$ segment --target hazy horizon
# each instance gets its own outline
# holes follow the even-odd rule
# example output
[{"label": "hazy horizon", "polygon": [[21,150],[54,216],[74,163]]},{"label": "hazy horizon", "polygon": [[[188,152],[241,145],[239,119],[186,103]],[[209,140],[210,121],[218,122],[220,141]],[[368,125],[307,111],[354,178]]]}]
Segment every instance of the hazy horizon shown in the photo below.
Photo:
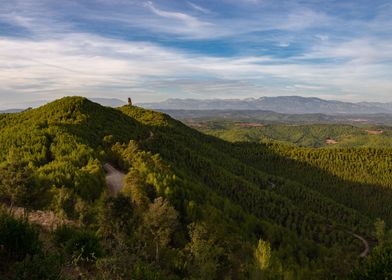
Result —
[{"label": "hazy horizon", "polygon": [[[247,100],[256,100],[261,98],[280,97],[289,97],[312,98],[317,98],[321,99],[325,101],[337,101],[357,104],[362,103],[367,103],[365,102],[373,103],[372,101],[349,101],[334,99],[328,99],[320,98],[316,96],[311,97],[307,97],[298,95],[282,95],[280,96],[260,96],[256,97],[236,98],[175,98],[167,98],[162,100],[158,100],[153,102],[136,102],[135,103],[133,99],[133,104],[139,105],[140,104],[147,104],[151,103],[151,104],[163,102],[167,101],[170,99],[191,100],[198,101],[206,101],[223,100],[221,101],[240,100],[244,101]],[[43,105],[47,104],[56,100],[55,98],[50,100],[39,100],[22,103],[15,103],[7,104],[4,106],[0,105],[0,110],[6,111],[7,110],[17,109],[36,108]],[[124,105],[127,104],[127,98],[123,99],[112,97],[86,97],[94,102],[105,101],[121,101]],[[374,101],[374,103],[386,104],[391,102],[380,102]],[[72,97],[70,96],[63,96],[66,97]],[[57,98],[59,99],[63,97]]]}]

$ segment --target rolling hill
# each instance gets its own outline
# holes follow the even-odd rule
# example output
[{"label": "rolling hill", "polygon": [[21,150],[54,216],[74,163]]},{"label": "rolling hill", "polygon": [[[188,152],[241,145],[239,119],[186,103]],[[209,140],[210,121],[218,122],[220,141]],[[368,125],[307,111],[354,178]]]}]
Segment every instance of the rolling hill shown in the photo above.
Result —
[{"label": "rolling hill", "polygon": [[188,125],[203,132],[231,142],[279,142],[288,145],[294,145],[302,147],[310,147],[317,148],[321,147],[340,148],[364,147],[383,148],[392,147],[391,131],[391,127],[387,126],[361,125],[337,124],[270,124],[262,122],[243,122],[221,121],[186,121]]},{"label": "rolling hill", "polygon": [[[363,238],[370,244],[376,244],[372,226],[377,217],[392,223],[392,215],[388,209],[392,198],[390,149],[335,149],[316,150],[276,144],[232,143],[203,134],[164,114],[132,106],[124,106],[116,109],[103,106],[80,97],[67,97],[38,108],[19,113],[0,115],[0,200],[7,208],[22,207],[28,212],[38,209],[52,212],[66,220],[74,222],[75,226],[63,226],[46,231],[38,230],[44,245],[28,253],[22,246],[16,255],[14,248],[9,249],[4,229],[0,234],[0,243],[3,247],[0,268],[2,275],[15,275],[19,273],[37,273],[37,267],[49,268],[38,273],[59,273],[67,278],[80,274],[91,279],[124,279],[124,275],[137,279],[244,279],[264,277],[270,279],[316,279],[347,278],[364,249]],[[110,195],[105,180],[105,171],[103,167],[107,162],[126,174],[123,190],[115,197]],[[0,222],[15,223],[3,213]],[[25,233],[33,236],[34,229],[26,228]]]}]

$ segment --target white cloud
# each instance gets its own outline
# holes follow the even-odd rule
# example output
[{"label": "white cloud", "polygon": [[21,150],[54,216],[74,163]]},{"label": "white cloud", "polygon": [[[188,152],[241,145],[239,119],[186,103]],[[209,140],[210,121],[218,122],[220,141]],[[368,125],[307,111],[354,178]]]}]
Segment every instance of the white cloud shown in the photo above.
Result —
[{"label": "white cloud", "polygon": [[171,19],[180,20],[190,25],[198,25],[198,20],[195,18],[184,13],[174,12],[172,12],[161,10],[155,7],[155,6],[151,1],[147,1],[149,2],[146,2],[146,7],[149,7],[153,13],[154,13],[159,16]]},{"label": "white cloud", "polygon": [[[112,1],[104,0],[98,0],[112,9],[108,11],[97,9],[89,9],[81,2],[73,0],[61,2],[61,8],[70,9],[72,13],[68,11],[56,10],[48,8],[50,0],[35,1],[31,0],[15,0],[14,4],[0,3],[0,18],[29,30],[37,35],[42,34],[52,34],[59,30],[63,31],[71,31],[75,29],[74,23],[58,20],[59,16],[69,15],[76,18],[81,17],[86,20],[105,22],[110,24],[143,29],[161,36],[165,34],[186,39],[213,39],[237,36],[254,32],[279,29],[289,31],[296,31],[319,26],[324,26],[335,20],[322,13],[300,7],[291,8],[286,10],[282,10],[282,14],[270,13],[262,11],[245,16],[229,18],[211,14],[209,10],[190,1],[186,2],[193,9],[202,12],[197,17],[182,11],[173,11],[151,1],[116,0],[114,5]],[[10,7],[11,12],[1,12],[2,5]],[[242,2],[258,3],[263,1],[242,0]]]},{"label": "white cloud", "polygon": [[[243,54],[237,57],[216,57],[185,52],[151,43],[109,39],[102,36],[79,32],[73,24],[56,20],[56,16],[36,1],[16,1],[20,8],[10,13],[2,13],[0,3],[0,19],[29,30],[32,35],[24,39],[0,36],[0,104],[12,103],[15,99],[51,99],[65,95],[106,96],[115,96],[123,98],[131,94],[138,101],[149,101],[171,96],[184,97],[244,97],[291,93],[324,96],[335,96],[339,99],[348,98],[388,101],[392,101],[392,66],[392,41],[389,36],[384,38],[368,35],[390,24],[385,17],[377,18],[370,24],[354,23],[363,33],[360,37],[342,40],[321,32],[311,37],[314,41],[304,52],[296,57],[281,58],[272,56]],[[137,1],[115,0],[123,5],[131,5],[137,12],[128,15],[129,10],[113,12],[85,12],[82,7],[76,11],[89,20],[120,24],[132,30],[136,27],[156,34],[194,40],[234,36],[246,43],[247,38],[241,37],[245,33],[274,29],[289,31],[289,35],[279,35],[271,40],[276,46],[289,47],[295,43],[297,32],[319,26],[335,26],[342,23],[322,13],[297,7],[287,12],[288,17],[278,17],[274,14],[260,18],[214,18],[206,14],[196,17],[183,12],[175,12],[149,2],[144,6]],[[312,61],[321,59],[324,63],[316,63]],[[262,44],[262,39],[252,38]]]},{"label": "white cloud", "polygon": [[213,28],[213,24],[208,22],[202,21],[195,17],[181,12],[175,12],[163,10],[158,8],[150,1],[149,1],[144,4],[156,15],[163,18],[169,20],[169,22],[162,22],[159,28],[159,22],[157,25],[153,25],[157,30],[161,29],[169,33],[181,33],[186,36],[198,37],[211,36],[211,32]]},{"label": "white cloud", "polygon": [[301,84],[296,84],[292,86],[293,88],[303,90],[301,89],[308,90],[314,90],[319,91],[317,90],[322,90],[327,89],[323,86],[317,85]]},{"label": "white cloud", "polygon": [[[14,94],[28,96],[32,99],[49,99],[67,95],[104,96],[116,96],[122,98],[132,94],[138,102],[169,96],[168,92],[172,92],[173,96],[184,96],[209,97],[216,96],[245,97],[272,94],[284,94],[291,90],[286,87],[291,85],[297,94],[305,93],[324,94],[328,91],[332,91],[338,96],[344,91],[368,97],[369,101],[389,96],[392,90],[391,71],[389,64],[377,63],[380,56],[392,58],[391,52],[385,49],[385,53],[376,55],[374,50],[366,52],[366,59],[354,59],[334,64],[315,64],[305,61],[311,57],[291,59],[281,59],[265,56],[221,58],[191,54],[145,42],[133,42],[110,39],[85,33],[72,33],[53,39],[32,40],[26,39],[0,38],[0,104],[12,103]],[[342,58],[362,53],[348,52],[352,44],[346,43],[339,45],[326,47],[314,53],[313,57]],[[367,44],[355,45],[359,48],[368,48]],[[381,43],[374,42],[373,46],[377,48]]]},{"label": "white cloud", "polygon": [[329,36],[324,34],[316,34],[315,37],[321,41],[327,41],[329,40]]},{"label": "white cloud", "polygon": [[187,2],[187,3],[190,7],[199,12],[201,12],[205,14],[210,14],[211,12],[211,11],[207,9],[195,4],[195,3],[188,1]]},{"label": "white cloud", "polygon": [[290,46],[290,43],[286,42],[281,42],[276,45],[283,48],[286,48]]}]

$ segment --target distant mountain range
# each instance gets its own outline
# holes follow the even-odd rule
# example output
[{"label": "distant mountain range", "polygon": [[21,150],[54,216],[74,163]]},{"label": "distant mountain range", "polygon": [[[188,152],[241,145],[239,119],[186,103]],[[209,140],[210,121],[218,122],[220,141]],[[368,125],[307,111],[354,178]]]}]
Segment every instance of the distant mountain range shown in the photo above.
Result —
[{"label": "distant mountain range", "polygon": [[90,100],[103,106],[112,107],[119,107],[127,104],[126,103],[126,102],[122,100],[114,98],[91,98]]},{"label": "distant mountain range", "polygon": [[241,122],[271,124],[345,124],[357,125],[359,124],[382,125],[392,126],[392,114],[385,114],[381,113],[377,114],[342,114],[338,115],[316,114],[291,114],[279,113],[271,111],[255,110],[180,110],[158,109],[156,110],[169,115],[173,118],[181,121],[193,127],[198,123],[209,122],[223,123],[226,122]]},{"label": "distant mountain range", "polygon": [[325,100],[318,98],[309,98],[297,96],[282,96],[278,97],[266,97],[242,99],[209,99],[205,100],[189,99],[169,99],[165,101],[156,103],[148,103],[136,104],[139,106],[150,109],[169,110],[264,110],[287,114],[325,114],[329,115],[354,114],[388,114],[392,113],[392,103],[386,103],[366,102],[354,103],[331,100]]},{"label": "distant mountain range", "polygon": [[6,113],[10,114],[11,113],[15,113],[23,111],[23,109],[8,109],[6,110],[0,110],[0,113]]}]

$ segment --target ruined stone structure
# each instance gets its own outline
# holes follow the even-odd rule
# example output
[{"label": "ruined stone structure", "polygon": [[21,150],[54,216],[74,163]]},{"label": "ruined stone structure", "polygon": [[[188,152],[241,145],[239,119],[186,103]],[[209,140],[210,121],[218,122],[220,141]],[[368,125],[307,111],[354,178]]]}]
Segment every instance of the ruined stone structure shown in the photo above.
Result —
[{"label": "ruined stone structure", "polygon": [[132,106],[132,102],[131,98],[128,98],[128,105],[131,106]]}]

